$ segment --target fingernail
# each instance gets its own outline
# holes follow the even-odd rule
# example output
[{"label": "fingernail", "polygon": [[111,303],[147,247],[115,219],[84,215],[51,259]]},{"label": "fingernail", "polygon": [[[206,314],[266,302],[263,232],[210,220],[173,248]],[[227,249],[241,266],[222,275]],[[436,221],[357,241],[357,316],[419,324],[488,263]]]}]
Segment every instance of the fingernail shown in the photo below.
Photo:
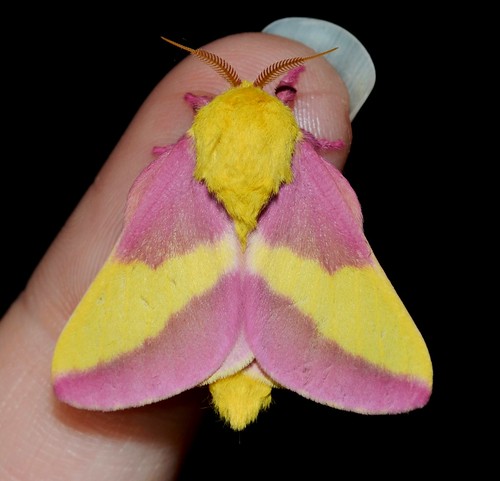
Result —
[{"label": "fingernail", "polygon": [[326,60],[335,68],[347,86],[350,98],[350,117],[352,121],[368,97],[374,86],[376,77],[374,64],[368,52],[359,40],[345,29],[333,23],[318,19],[302,17],[291,17],[274,21],[263,29],[264,33],[277,35],[301,42],[319,52],[325,51],[333,47],[338,46],[337,50],[325,56]]}]

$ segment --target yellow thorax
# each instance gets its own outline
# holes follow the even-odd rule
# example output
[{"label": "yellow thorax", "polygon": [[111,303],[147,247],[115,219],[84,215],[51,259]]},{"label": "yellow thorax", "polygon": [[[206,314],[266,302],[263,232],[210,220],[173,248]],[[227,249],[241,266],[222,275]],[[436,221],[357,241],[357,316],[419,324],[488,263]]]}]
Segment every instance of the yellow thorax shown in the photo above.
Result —
[{"label": "yellow thorax", "polygon": [[194,139],[196,147],[196,167],[194,175],[197,180],[204,181],[207,187],[223,205],[234,221],[237,232],[243,248],[245,248],[247,235],[254,229],[257,223],[257,217],[272,195],[276,194],[283,183],[290,183],[292,179],[291,161],[295,146],[301,135],[300,129],[291,110],[278,99],[247,81],[243,81],[240,85],[232,88],[218,96],[198,111],[189,133]]}]

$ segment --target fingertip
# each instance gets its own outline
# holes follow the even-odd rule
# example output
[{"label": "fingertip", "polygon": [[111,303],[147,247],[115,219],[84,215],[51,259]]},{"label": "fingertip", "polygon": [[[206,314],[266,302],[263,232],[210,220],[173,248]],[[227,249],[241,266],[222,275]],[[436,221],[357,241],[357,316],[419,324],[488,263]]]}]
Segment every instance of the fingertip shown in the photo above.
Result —
[{"label": "fingertip", "polygon": [[324,57],[331,63],[340,75],[348,90],[350,101],[350,117],[352,121],[370,94],[374,86],[376,77],[375,66],[368,51],[360,41],[351,33],[339,25],[325,20],[306,17],[287,17],[275,21],[265,27],[263,32],[281,36],[301,42],[319,52],[329,50],[333,45],[337,47],[336,51]]}]

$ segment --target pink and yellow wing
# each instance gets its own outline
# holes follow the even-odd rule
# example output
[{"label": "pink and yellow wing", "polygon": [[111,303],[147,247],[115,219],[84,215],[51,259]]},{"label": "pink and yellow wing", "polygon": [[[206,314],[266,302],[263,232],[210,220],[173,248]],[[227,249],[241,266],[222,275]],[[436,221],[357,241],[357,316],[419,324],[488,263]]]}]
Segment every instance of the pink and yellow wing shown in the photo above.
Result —
[{"label": "pink and yellow wing", "polygon": [[186,137],[164,151],[137,179],[129,195],[124,230],[112,253],[69,320],[59,339],[55,350],[52,369],[55,392],[60,399],[70,404],[91,409],[109,410],[140,405],[167,398],[203,382],[217,371],[233,348],[241,332],[239,324],[239,267],[240,247],[227,214],[208,193],[205,187],[193,179],[194,159],[192,140]]},{"label": "pink and yellow wing", "polygon": [[299,143],[293,162],[294,179],[291,184],[283,186],[261,217],[257,231],[250,237],[247,253],[247,315],[245,328],[248,341],[260,366],[274,381],[315,401],[342,409],[365,413],[395,413],[408,411],[423,406],[430,396],[432,383],[432,367],[427,348],[418,329],[375,258],[363,233],[361,211],[355,194],[341,173],[319,156],[311,142],[305,140]]}]

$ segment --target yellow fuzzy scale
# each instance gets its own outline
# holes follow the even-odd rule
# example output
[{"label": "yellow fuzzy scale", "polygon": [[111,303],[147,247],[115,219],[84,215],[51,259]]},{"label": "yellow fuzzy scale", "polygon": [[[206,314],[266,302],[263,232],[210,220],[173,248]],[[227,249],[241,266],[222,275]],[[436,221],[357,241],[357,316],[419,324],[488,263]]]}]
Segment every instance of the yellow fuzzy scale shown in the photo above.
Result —
[{"label": "yellow fuzzy scale", "polygon": [[207,187],[223,205],[232,218],[243,249],[245,248],[247,235],[256,227],[257,217],[272,195],[276,194],[283,183],[290,183],[292,179],[291,161],[295,146],[301,135],[300,129],[291,110],[279,100],[246,80],[239,85],[216,97],[208,104],[198,111],[189,133],[195,141],[197,161],[194,175],[197,180],[205,182]]},{"label": "yellow fuzzy scale", "polygon": [[271,392],[272,386],[241,371],[233,375],[216,381],[209,386],[215,408],[221,417],[227,421],[233,430],[242,430],[251,422],[255,420],[260,411],[267,408],[271,402]]}]

